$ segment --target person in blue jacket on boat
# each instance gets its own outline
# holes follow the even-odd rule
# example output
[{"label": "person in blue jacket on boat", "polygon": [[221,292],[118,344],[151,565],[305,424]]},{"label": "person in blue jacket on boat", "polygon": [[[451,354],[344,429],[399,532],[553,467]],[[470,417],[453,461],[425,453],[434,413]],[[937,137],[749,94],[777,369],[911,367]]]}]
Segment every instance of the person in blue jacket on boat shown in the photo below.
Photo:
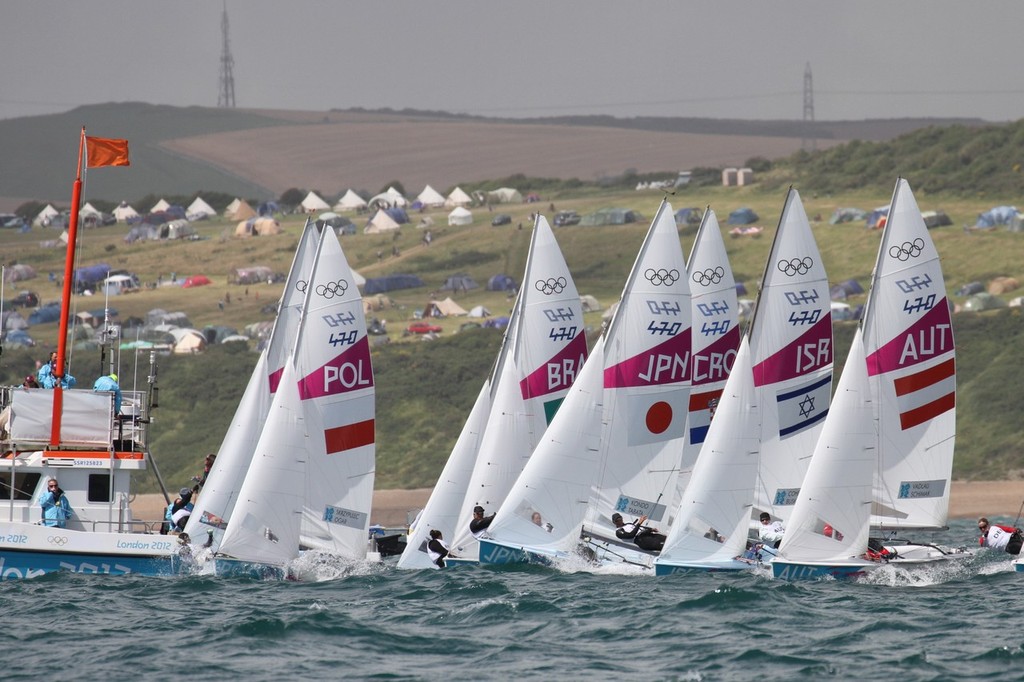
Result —
[{"label": "person in blue jacket on boat", "polygon": [[56,479],[50,478],[47,483],[47,491],[40,499],[43,517],[42,522],[43,526],[65,528],[67,521],[74,512],[64,493],[60,488]]},{"label": "person in blue jacket on boat", "polygon": [[64,375],[58,379],[55,373],[57,355],[56,351],[51,353],[49,362],[41,367],[37,373],[37,380],[42,388],[53,389],[59,384],[64,389],[73,388],[77,382],[75,378],[66,369]]},{"label": "person in blue jacket on boat", "polygon": [[113,373],[99,377],[94,383],[92,391],[101,392],[112,392],[114,395],[114,401],[115,415],[120,413],[122,402],[122,393],[118,383],[118,379],[117,374]]}]

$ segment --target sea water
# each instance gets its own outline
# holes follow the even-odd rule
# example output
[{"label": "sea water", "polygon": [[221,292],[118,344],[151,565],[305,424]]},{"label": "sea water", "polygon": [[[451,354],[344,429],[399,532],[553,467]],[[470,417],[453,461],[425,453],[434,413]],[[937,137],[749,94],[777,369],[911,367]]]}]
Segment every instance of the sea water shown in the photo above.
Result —
[{"label": "sea water", "polygon": [[[332,579],[315,582],[269,582],[199,576],[158,578],[61,574],[0,584],[0,680],[78,679],[299,680],[507,680],[654,680],[897,679],[901,680],[1020,679],[1024,657],[1020,613],[1024,605],[1024,573],[1014,574],[1008,555],[987,552],[964,562],[914,571],[888,566],[860,581],[788,583],[772,579],[769,572],[701,573],[656,577],[633,568],[462,567],[448,570],[399,570],[390,563],[335,567]],[[974,523],[959,520],[934,539],[949,545],[976,545]]]}]

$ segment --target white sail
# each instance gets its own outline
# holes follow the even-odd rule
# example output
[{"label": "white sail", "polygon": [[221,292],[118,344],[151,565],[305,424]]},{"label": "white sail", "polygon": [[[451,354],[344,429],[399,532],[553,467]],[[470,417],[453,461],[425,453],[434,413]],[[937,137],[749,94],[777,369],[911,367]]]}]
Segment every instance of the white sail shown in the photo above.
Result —
[{"label": "white sail", "polygon": [[857,330],[840,379],[833,404],[824,426],[779,550],[782,561],[776,560],[780,566],[787,562],[811,561],[816,563],[845,562],[856,558],[867,550],[873,474],[876,463],[876,438],[871,390],[868,381],[864,347],[860,330]]},{"label": "white sail", "polygon": [[[690,289],[670,203],[662,202],[626,283],[619,305],[607,331],[596,347],[562,410],[491,524],[490,534],[497,542],[535,549],[542,553],[567,551],[578,541],[581,525],[586,533],[615,536],[609,516],[615,511],[667,522],[666,508],[672,493],[684,434],[690,371]],[[540,514],[540,525],[532,521],[534,512]]]},{"label": "white sail", "polygon": [[287,363],[221,546],[221,553],[237,559],[280,566],[297,555],[301,546],[325,550],[349,558],[364,557],[373,484],[375,440],[374,386],[361,299],[334,231],[323,230],[308,283],[292,359]]},{"label": "white sail", "polygon": [[706,563],[729,562],[744,551],[748,533],[752,500],[751,493],[756,482],[760,441],[760,417],[753,380],[749,344],[744,337],[699,457],[663,549],[656,563],[677,564],[691,562]]},{"label": "white sail", "polygon": [[562,253],[545,218],[537,216],[526,269],[516,306],[517,315],[511,322],[504,358],[496,368],[492,381],[492,405],[462,509],[451,536],[454,553],[466,559],[474,559],[478,554],[478,543],[468,531],[473,506],[480,505],[491,511],[497,510],[554,416],[588,356],[582,310],[578,293]]},{"label": "white sail", "polygon": [[692,385],[689,401],[688,421],[681,465],[676,485],[677,490],[674,502],[677,504],[688,482],[735,359],[740,339],[738,307],[735,282],[718,221],[714,211],[708,208],[705,212],[687,263],[687,269],[692,295]]},{"label": "white sail", "polygon": [[317,246],[318,234],[314,223],[307,220],[291,265],[273,328],[266,347],[260,356],[229,426],[185,530],[196,542],[205,542],[204,534],[214,531],[214,550],[218,547],[227,520],[231,515],[240,488],[249,466],[285,365],[292,353],[302,304],[305,297],[305,281],[309,276]]},{"label": "white sail", "polygon": [[762,421],[759,475],[754,501],[757,508],[783,520],[789,517],[829,406],[833,365],[831,305],[827,276],[798,192],[790,188],[766,266],[749,334],[755,385],[757,389]]},{"label": "white sail", "polygon": [[864,340],[880,438],[872,526],[897,529],[944,527],[947,519],[955,435],[955,404],[956,374],[951,316],[939,258],[907,181],[898,179],[878,255],[863,324]]},{"label": "white sail", "polygon": [[462,512],[468,484],[473,471],[479,449],[479,445],[491,410],[490,380],[484,383],[467,420],[428,500],[412,529],[405,548],[397,563],[398,568],[436,568],[426,553],[425,544],[428,540],[430,530],[438,529],[446,539],[451,537]]}]

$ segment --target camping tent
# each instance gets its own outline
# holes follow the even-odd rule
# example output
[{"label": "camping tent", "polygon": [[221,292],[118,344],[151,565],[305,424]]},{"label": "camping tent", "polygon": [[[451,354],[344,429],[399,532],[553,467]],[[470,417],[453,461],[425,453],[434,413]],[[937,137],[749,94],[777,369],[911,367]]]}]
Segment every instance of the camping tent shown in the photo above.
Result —
[{"label": "camping tent", "polygon": [[428,184],[421,193],[417,196],[417,200],[424,206],[432,208],[436,208],[443,207],[445,203],[445,197],[435,190]]},{"label": "camping tent", "polygon": [[234,232],[235,236],[264,236],[278,234],[282,231],[280,224],[276,219],[269,217],[252,217],[237,224]]},{"label": "camping tent", "polygon": [[195,200],[186,208],[186,217],[190,220],[199,220],[213,217],[217,215],[215,210],[205,201],[201,197],[197,196]]},{"label": "camping tent", "polygon": [[583,312],[594,312],[599,311],[602,309],[597,299],[591,295],[580,295],[580,300]]},{"label": "camping tent", "polygon": [[937,227],[953,225],[952,221],[946,213],[942,211],[926,211],[921,213],[923,219],[927,228],[932,229]]},{"label": "camping tent", "polygon": [[507,187],[503,187],[487,192],[487,198],[490,203],[522,203],[523,199],[522,195],[518,190]]},{"label": "camping tent", "polygon": [[4,280],[7,282],[13,282],[22,281],[34,278],[38,275],[35,270],[31,265],[19,263],[6,267],[4,271]]},{"label": "camping tent", "polygon": [[112,213],[118,222],[126,223],[131,221],[140,217],[136,210],[126,202],[122,201],[118,206],[114,208]]},{"label": "camping tent", "polygon": [[517,287],[515,280],[511,277],[505,274],[497,274],[489,278],[486,288],[489,291],[514,291]]},{"label": "camping tent", "polygon": [[170,205],[165,199],[161,198],[150,210],[149,212],[152,213],[162,212],[168,210],[170,207]]},{"label": "camping tent", "polygon": [[997,206],[984,213],[979,214],[975,227],[980,228],[990,228],[999,225],[1009,225],[1014,217],[1018,212],[1015,206]]},{"label": "camping tent", "polygon": [[182,286],[184,288],[190,288],[207,285],[212,283],[208,277],[204,275],[194,275],[188,277],[183,281]]},{"label": "camping tent", "polygon": [[345,193],[334,206],[332,210],[339,211],[358,210],[367,206],[367,202],[350,188]]},{"label": "camping tent", "polygon": [[473,220],[473,216],[472,212],[462,206],[458,206],[451,211],[448,215],[448,225],[454,225],[459,226],[472,224]]},{"label": "camping tent", "polygon": [[849,279],[832,286],[830,290],[830,299],[840,301],[844,300],[850,296],[864,293],[863,287],[854,279]]},{"label": "camping tent", "polygon": [[427,305],[423,313],[423,317],[436,317],[458,316],[467,315],[467,311],[460,306],[453,300],[449,297],[441,301],[431,300]]},{"label": "camping tent", "polygon": [[95,217],[101,215],[101,211],[100,211],[91,204],[91,202],[87,202],[79,211],[79,215],[83,217],[91,216]]},{"label": "camping tent", "polygon": [[181,219],[168,222],[159,226],[159,238],[171,240],[176,239],[183,239],[194,235],[195,231],[188,220]]},{"label": "camping tent", "polygon": [[673,216],[678,227],[679,226],[699,224],[702,218],[702,211],[698,208],[687,207],[678,209]]},{"label": "camping tent", "polygon": [[367,223],[364,229],[364,234],[376,234],[400,229],[400,225],[383,209],[379,209]]},{"label": "camping tent", "polygon": [[471,309],[468,313],[469,317],[477,318],[481,318],[490,317],[491,313],[488,309],[481,305],[477,305]]},{"label": "camping tent", "polygon": [[975,294],[969,297],[964,304],[963,309],[974,312],[978,312],[1000,308],[1007,307],[1007,303],[1003,300],[991,294],[982,292]]},{"label": "camping tent", "polygon": [[47,225],[51,219],[58,217],[59,213],[51,204],[47,204],[37,215],[33,221],[33,225],[40,226]]},{"label": "camping tent", "polygon": [[367,202],[369,206],[378,208],[399,207],[403,207],[407,206],[409,202],[398,190],[393,187],[389,187],[386,191],[371,197]]},{"label": "camping tent", "polygon": [[104,293],[112,295],[118,295],[124,293],[136,292],[141,290],[138,277],[130,275],[119,274],[110,276],[103,280],[101,289]]},{"label": "camping tent", "polygon": [[448,276],[440,290],[457,291],[467,291],[478,287],[477,283],[468,274],[462,273],[458,273]]},{"label": "camping tent", "polygon": [[876,208],[866,215],[866,227],[869,229],[879,229],[884,227],[888,215],[889,207],[887,204]]},{"label": "camping tent", "polygon": [[192,328],[176,328],[169,331],[174,338],[173,353],[198,353],[205,349],[207,345],[206,339],[200,331]]},{"label": "camping tent", "polygon": [[445,207],[464,207],[469,206],[472,202],[472,198],[459,187],[455,187],[445,200]]},{"label": "camping tent", "polygon": [[835,209],[829,221],[833,225],[847,222],[851,222],[866,219],[866,212],[857,208],[844,207]]},{"label": "camping tent", "polygon": [[28,328],[29,324],[17,310],[3,310],[0,314],[0,330],[5,330],[10,331],[24,329]]},{"label": "camping tent", "polygon": [[732,212],[728,215],[727,223],[733,225],[747,225],[758,221],[759,217],[753,210],[747,207],[743,207]]},{"label": "camping tent", "polygon": [[159,237],[159,231],[156,226],[146,223],[141,223],[132,227],[124,237],[124,242],[129,244],[141,240],[157,240]]},{"label": "camping tent", "polygon": [[365,295],[377,294],[400,289],[420,287],[425,285],[421,278],[415,275],[403,274],[393,274],[382,277],[367,279],[363,290]]},{"label": "camping tent", "polygon": [[1000,295],[1018,289],[1020,285],[1019,280],[1013,277],[1003,276],[995,278],[989,282],[987,289],[988,293],[995,295]]},{"label": "camping tent", "polygon": [[265,266],[251,266],[237,268],[233,271],[230,277],[231,281],[236,284],[245,285],[253,284],[261,282],[265,282],[273,278],[273,270]]},{"label": "camping tent", "polygon": [[318,195],[314,191],[310,190],[306,196],[302,201],[300,205],[306,213],[317,213],[329,210],[330,206]]},{"label": "camping tent", "polygon": [[637,222],[640,218],[640,214],[633,210],[613,207],[600,209],[591,214],[583,216],[580,220],[580,226],[586,226],[621,225]]}]

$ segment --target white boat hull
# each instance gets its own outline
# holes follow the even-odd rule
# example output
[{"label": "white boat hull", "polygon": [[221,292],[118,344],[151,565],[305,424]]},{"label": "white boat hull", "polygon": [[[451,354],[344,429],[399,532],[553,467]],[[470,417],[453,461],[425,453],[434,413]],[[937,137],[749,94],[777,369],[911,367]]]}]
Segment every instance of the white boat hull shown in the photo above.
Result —
[{"label": "white boat hull", "polygon": [[828,562],[790,561],[778,556],[772,563],[772,570],[775,578],[787,580],[813,580],[825,578],[848,579],[855,579],[886,565],[891,565],[909,569],[914,569],[938,564],[944,562],[968,559],[973,556],[972,552],[962,548],[950,548],[926,544],[905,544],[885,547],[892,553],[894,558],[876,561],[860,558],[852,558],[842,561]]}]

